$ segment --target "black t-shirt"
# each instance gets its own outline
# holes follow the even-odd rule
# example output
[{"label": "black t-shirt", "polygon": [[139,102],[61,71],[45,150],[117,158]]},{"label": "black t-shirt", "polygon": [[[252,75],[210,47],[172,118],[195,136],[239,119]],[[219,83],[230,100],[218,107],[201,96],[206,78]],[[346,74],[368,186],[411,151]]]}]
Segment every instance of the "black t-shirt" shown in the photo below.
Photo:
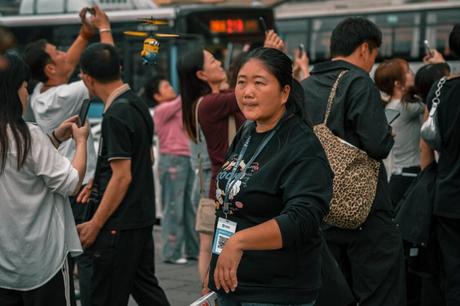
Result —
[{"label": "black t-shirt", "polygon": [[[438,170],[436,186],[434,212],[435,214],[443,217],[460,219],[460,103],[459,99],[460,95],[460,77],[456,77],[446,81],[440,92],[440,103],[437,110],[438,121],[441,134],[442,141],[438,164]],[[435,82],[427,98],[427,105],[431,110],[432,100],[435,96],[438,82]]]},{"label": "black t-shirt", "polygon": [[[333,85],[341,71],[346,70],[348,71],[340,81],[327,124],[328,128],[337,136],[361,149],[374,159],[379,160],[387,157],[394,143],[390,128],[385,117],[384,107],[381,101],[379,91],[367,72],[345,61],[338,60],[320,63],[315,65],[310,77],[301,82],[305,96],[305,108],[312,121],[313,126],[323,122],[329,95]],[[372,208],[373,211],[381,210],[392,211],[391,201],[385,168],[381,162],[375,198]]]},{"label": "black t-shirt", "polygon": [[151,156],[151,150],[153,130],[153,123],[146,104],[131,91],[127,91],[115,100],[104,114],[102,124],[102,133],[100,144],[98,161],[100,169],[99,176],[95,181],[101,194],[105,191],[112,174],[110,161],[116,159],[131,159],[131,171],[132,181],[124,198],[119,206],[103,227],[113,229],[131,229],[140,228],[152,225],[155,219],[154,189]]},{"label": "black t-shirt", "polygon": [[[319,226],[329,209],[329,204],[332,194],[332,173],[321,145],[311,129],[297,117],[293,116],[285,120],[260,154],[247,168],[247,173],[235,189],[237,193],[231,200],[230,212],[228,219],[237,223],[237,231],[252,227],[272,219],[278,223],[282,236],[283,246],[280,250],[244,251],[242,258],[237,271],[238,286],[235,292],[230,294],[238,301],[281,304],[301,304],[310,302],[316,298],[317,291],[320,286],[320,255],[321,239]],[[227,156],[227,161],[223,166],[217,177],[217,201],[222,204],[224,196],[225,186],[247,137],[251,134],[251,140],[240,165],[247,163],[270,132],[256,133],[253,122],[237,134]],[[211,262],[210,279],[210,288],[216,290],[213,279],[213,273],[218,256],[213,254]],[[217,217],[224,217],[222,205],[218,206]],[[237,173],[242,172],[239,166]]]}]

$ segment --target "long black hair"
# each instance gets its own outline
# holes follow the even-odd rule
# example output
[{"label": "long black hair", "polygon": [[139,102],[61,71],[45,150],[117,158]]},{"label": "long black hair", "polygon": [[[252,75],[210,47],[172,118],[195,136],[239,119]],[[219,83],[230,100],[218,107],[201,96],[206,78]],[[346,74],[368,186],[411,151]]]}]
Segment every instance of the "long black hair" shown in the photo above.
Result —
[{"label": "long black hair", "polygon": [[302,88],[298,81],[295,80],[292,76],[292,61],[287,55],[277,49],[261,47],[253,50],[247,54],[245,58],[241,61],[239,70],[250,60],[255,59],[260,60],[268,70],[278,81],[281,88],[287,85],[291,88],[289,96],[286,105],[286,110],[288,114],[293,114],[298,116],[310,126],[311,126],[310,122],[304,108],[304,93]]},{"label": "long black hair", "polygon": [[188,135],[193,141],[197,142],[195,118],[195,109],[198,98],[211,93],[211,88],[208,83],[198,78],[196,74],[199,71],[203,69],[204,61],[204,48],[198,48],[188,52],[181,57],[180,58],[177,63],[177,68],[179,77],[182,106],[182,113],[184,126]]},{"label": "long black hair", "polygon": [[16,144],[17,158],[17,168],[19,170],[23,166],[30,151],[31,143],[31,137],[30,132],[25,122],[22,117],[23,107],[19,97],[18,92],[24,81],[28,80],[29,72],[28,67],[19,56],[13,53],[7,53],[3,56],[7,63],[0,70],[0,174],[3,173],[7,160],[8,152],[10,147],[10,143],[8,129],[10,130]]}]

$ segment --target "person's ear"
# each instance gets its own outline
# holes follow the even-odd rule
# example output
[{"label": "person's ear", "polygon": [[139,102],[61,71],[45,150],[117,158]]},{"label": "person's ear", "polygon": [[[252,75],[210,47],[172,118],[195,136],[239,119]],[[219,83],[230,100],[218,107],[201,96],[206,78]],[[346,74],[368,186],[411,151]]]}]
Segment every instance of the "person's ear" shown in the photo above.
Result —
[{"label": "person's ear", "polygon": [[200,70],[196,71],[196,77],[201,80],[207,82],[207,79],[206,74],[203,70]]},{"label": "person's ear", "polygon": [[161,97],[162,98],[160,94],[158,93],[154,93],[152,96],[154,101],[159,101],[157,102],[161,101]]},{"label": "person's ear", "polygon": [[288,100],[291,89],[291,86],[287,85],[285,85],[281,90],[281,98],[282,104],[286,104]]},{"label": "person's ear", "polygon": [[394,87],[396,88],[400,88],[403,87],[400,81],[396,80],[394,83]]},{"label": "person's ear", "polygon": [[369,56],[370,55],[370,51],[369,44],[366,42],[365,42],[360,45],[360,56],[364,59],[366,60]]},{"label": "person's ear", "polygon": [[45,75],[48,76],[48,77],[56,74],[56,68],[54,64],[50,63],[49,63],[45,65],[44,70]]}]

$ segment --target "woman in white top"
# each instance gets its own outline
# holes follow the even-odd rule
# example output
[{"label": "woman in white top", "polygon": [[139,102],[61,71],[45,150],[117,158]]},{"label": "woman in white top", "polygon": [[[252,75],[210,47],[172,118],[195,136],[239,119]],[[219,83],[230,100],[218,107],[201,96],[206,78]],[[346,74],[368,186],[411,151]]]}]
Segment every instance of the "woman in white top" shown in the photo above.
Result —
[{"label": "woman in white top", "polygon": [[[22,118],[22,113],[26,109],[28,97],[26,80],[28,73],[27,65],[16,55],[8,53],[3,57],[6,63],[0,69],[0,305],[5,306],[35,306],[70,305],[69,278],[66,259],[68,254],[77,255],[82,252],[68,199],[69,195],[75,194],[80,188],[86,167],[86,140],[88,136],[88,123],[79,129],[76,124],[78,117],[74,116],[64,122],[48,137],[38,126],[25,122]],[[71,137],[75,138],[76,152],[72,162],[59,154],[56,148],[59,144]]]},{"label": "woman in white top", "polygon": [[378,66],[375,73],[375,82],[379,89],[389,97],[385,102],[385,108],[400,111],[400,116],[391,123],[395,141],[392,151],[393,164],[391,168],[391,176],[389,185],[393,206],[396,206],[412,181],[420,171],[420,155],[419,151],[420,129],[423,117],[424,105],[420,99],[412,94],[414,83],[414,75],[409,66],[407,61],[399,58],[390,59],[385,61]]}]

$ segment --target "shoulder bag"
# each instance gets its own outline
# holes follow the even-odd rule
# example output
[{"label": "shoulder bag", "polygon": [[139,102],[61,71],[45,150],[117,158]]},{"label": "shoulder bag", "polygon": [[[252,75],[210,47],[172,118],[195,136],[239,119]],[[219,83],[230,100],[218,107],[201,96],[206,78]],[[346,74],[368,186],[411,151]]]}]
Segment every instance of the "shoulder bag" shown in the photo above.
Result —
[{"label": "shoulder bag", "polygon": [[432,101],[432,106],[429,115],[427,119],[423,124],[421,128],[420,135],[423,140],[433,149],[439,151],[441,147],[441,136],[439,128],[439,123],[438,118],[437,111],[440,101],[439,97],[440,97],[442,87],[446,81],[447,77],[442,77],[439,81],[437,85],[437,89],[435,93],[435,96]]},{"label": "shoulder bag", "polygon": [[[215,215],[215,211],[216,207],[215,200],[204,195],[204,178],[202,164],[202,156],[201,152],[198,152],[198,166],[200,185],[200,198],[196,218],[195,230],[200,233],[208,234],[212,234],[214,231]],[[234,116],[229,116],[228,121],[228,142],[229,147],[236,133],[236,125]],[[197,140],[198,144],[202,143],[201,136],[201,130],[199,124],[198,117],[198,113],[199,105],[201,104],[202,98],[200,98],[197,103],[195,109],[195,120]]]},{"label": "shoulder bag", "polygon": [[338,85],[341,79],[348,71],[341,71],[332,88],[329,98],[323,123],[314,126],[315,133],[322,144],[334,174],[333,185],[333,196],[330,205],[330,212],[324,219],[327,224],[345,229],[356,229],[365,221],[372,207],[376,192],[378,175],[380,164],[377,160],[370,158],[367,153],[352,145],[333,134],[326,124],[332,108]]}]

